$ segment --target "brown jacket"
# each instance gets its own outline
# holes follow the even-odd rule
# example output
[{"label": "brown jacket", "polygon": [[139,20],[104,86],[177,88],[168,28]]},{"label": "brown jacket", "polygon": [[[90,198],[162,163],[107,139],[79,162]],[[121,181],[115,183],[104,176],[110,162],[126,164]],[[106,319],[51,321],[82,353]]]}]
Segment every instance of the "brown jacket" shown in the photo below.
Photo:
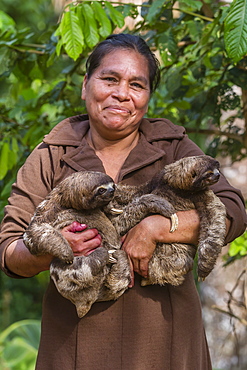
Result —
[{"label": "brown jacket", "polygon": [[[51,282],[44,298],[43,308],[42,333],[39,353],[36,370],[66,370],[70,369],[89,370],[210,370],[211,366],[202,323],[200,303],[195,286],[192,274],[188,274],[185,283],[178,287],[167,286],[162,287],[158,286],[141,287],[137,275],[134,288],[130,289],[116,302],[107,302],[95,303],[90,311],[83,319],[79,320],[73,304],[59,295]],[[87,143],[84,136],[88,129],[87,116],[77,116],[65,120],[58,124],[37,148],[31,154],[17,176],[2,225],[0,237],[3,271],[10,276],[19,278],[7,270],[4,264],[4,250],[10,242],[21,237],[36,207],[57,183],[75,171],[93,170],[105,172],[102,163]],[[118,180],[130,184],[139,184],[147,180],[165,165],[185,156],[198,155],[203,152],[185,135],[184,128],[173,125],[170,121],[162,119],[143,119],[140,128],[140,139],[138,145],[133,149],[122,168]],[[232,225],[227,237],[227,242],[234,239],[244,231],[246,224],[246,216],[243,200],[239,191],[231,187],[222,176],[220,182],[212,188],[225,204]]]}]

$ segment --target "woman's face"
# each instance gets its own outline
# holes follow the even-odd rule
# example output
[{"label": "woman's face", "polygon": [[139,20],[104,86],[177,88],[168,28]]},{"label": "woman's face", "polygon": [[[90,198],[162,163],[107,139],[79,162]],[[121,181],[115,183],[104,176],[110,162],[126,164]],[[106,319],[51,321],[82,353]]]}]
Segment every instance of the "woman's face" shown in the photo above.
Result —
[{"label": "woman's face", "polygon": [[101,137],[111,140],[118,139],[125,137],[137,129],[138,129],[140,121],[147,111],[150,95],[149,72],[146,58],[134,50],[118,49],[110,53],[103,58],[100,65],[89,78],[86,76],[84,80],[82,92],[82,99],[85,100],[91,128],[96,130]]}]

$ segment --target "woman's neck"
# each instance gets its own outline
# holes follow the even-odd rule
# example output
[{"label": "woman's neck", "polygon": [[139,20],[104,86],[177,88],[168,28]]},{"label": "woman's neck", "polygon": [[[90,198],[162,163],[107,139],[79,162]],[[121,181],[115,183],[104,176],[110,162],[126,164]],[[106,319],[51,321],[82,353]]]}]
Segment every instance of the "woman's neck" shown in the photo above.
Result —
[{"label": "woman's neck", "polygon": [[107,153],[108,151],[118,153],[129,151],[129,152],[137,145],[139,138],[139,131],[137,130],[131,133],[127,136],[119,139],[107,139],[99,135],[97,132],[90,128],[86,136],[89,145],[96,151],[102,152],[106,152]]},{"label": "woman's neck", "polygon": [[96,154],[101,160],[107,174],[112,177],[114,181],[118,181],[119,172],[132,149],[137,145],[139,138],[139,131],[136,131],[125,137],[121,139],[113,140],[109,140],[105,139],[98,135],[94,131],[90,129],[87,134],[86,139],[88,143],[94,150]]}]

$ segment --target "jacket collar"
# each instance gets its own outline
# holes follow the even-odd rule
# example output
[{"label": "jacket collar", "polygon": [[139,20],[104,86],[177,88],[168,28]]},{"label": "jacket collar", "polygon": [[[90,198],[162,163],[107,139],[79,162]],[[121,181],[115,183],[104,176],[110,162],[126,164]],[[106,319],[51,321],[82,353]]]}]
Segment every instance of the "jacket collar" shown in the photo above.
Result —
[{"label": "jacket collar", "polygon": [[[69,146],[72,148],[66,151],[62,158],[70,167],[77,171],[93,170],[105,172],[101,161],[95,154],[94,150],[89,146],[85,138],[85,135],[89,128],[88,115],[81,115],[65,119],[59,123],[49,134],[45,136],[43,141],[47,144],[58,146]],[[133,149],[122,167],[119,180],[121,180],[127,174],[151,164],[165,156],[165,150],[154,143],[161,140],[181,139],[185,136],[185,131],[183,127],[172,124],[168,119],[142,119],[140,126],[140,138],[137,146]]]},{"label": "jacket collar", "polygon": [[[81,145],[82,140],[89,128],[88,115],[79,115],[72,117],[68,118],[62,121],[53,128],[49,134],[45,135],[43,141],[50,145],[61,146],[72,146],[76,147]],[[146,140],[150,143],[154,141],[176,139],[182,139],[185,134],[185,129],[181,126],[177,126],[173,124],[168,120],[159,118],[149,119],[144,118],[141,122],[140,127],[140,132],[145,136]]]},{"label": "jacket collar", "polygon": [[43,142],[50,145],[61,146],[72,146],[77,147],[81,145],[82,138],[84,137],[89,128],[89,123],[87,115],[79,115],[64,119],[64,120],[59,123],[52,129],[50,133],[44,136]]}]

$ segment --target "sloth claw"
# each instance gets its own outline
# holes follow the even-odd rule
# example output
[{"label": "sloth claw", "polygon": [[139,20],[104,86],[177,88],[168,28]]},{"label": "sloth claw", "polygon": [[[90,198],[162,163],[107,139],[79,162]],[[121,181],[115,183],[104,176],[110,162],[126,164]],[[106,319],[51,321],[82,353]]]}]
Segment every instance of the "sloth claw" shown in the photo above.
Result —
[{"label": "sloth claw", "polygon": [[175,213],[173,214],[172,214],[170,218],[171,220],[171,225],[170,232],[172,233],[177,230],[178,226],[178,218],[176,213]]},{"label": "sloth claw", "polygon": [[113,257],[113,253],[115,252],[114,248],[113,250],[108,250],[109,258],[108,262],[109,261],[111,263],[116,263],[117,261],[117,259]]},{"label": "sloth claw", "polygon": [[123,213],[123,210],[114,208],[111,208],[111,213],[114,214],[119,214]]}]

